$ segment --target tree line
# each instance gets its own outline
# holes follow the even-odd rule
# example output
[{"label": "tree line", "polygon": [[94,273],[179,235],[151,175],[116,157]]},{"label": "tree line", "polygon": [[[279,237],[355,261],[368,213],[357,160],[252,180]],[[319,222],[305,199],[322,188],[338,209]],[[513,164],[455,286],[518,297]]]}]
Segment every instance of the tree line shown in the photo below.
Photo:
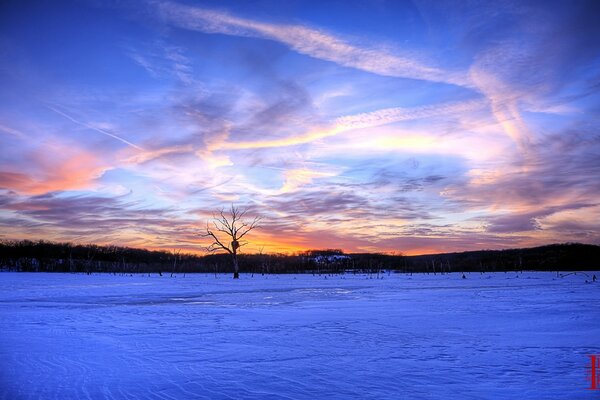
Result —
[{"label": "tree line", "polygon": [[600,269],[600,246],[596,245],[576,243],[566,243],[562,244],[554,244],[531,248],[526,248],[499,250],[484,250],[430,255],[412,256],[407,261],[408,269],[429,272],[449,272],[453,271],[472,272],[518,271],[523,270],[554,271],[587,271]]},{"label": "tree line", "polygon": [[[239,272],[257,274],[308,273],[319,274],[362,273],[380,274],[384,272],[427,273],[516,271],[523,270],[553,270],[568,271],[600,269],[600,246],[573,243],[522,249],[498,250],[487,250],[419,256],[405,256],[400,254],[356,253],[346,254],[339,249],[309,250],[294,254],[237,254]],[[4,270],[28,272],[119,273],[154,273],[162,275],[193,273],[234,273],[230,254],[210,254],[202,256],[174,251],[155,251],[117,246],[104,246],[22,240],[0,242],[0,268]]]}]

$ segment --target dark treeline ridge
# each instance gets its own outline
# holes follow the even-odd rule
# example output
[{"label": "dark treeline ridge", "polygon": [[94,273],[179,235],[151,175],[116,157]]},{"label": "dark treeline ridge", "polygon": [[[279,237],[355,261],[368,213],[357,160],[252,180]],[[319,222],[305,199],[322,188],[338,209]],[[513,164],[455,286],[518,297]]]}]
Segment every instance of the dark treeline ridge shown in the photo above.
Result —
[{"label": "dark treeline ridge", "polygon": [[414,270],[436,272],[463,271],[461,272],[534,270],[543,271],[588,271],[600,269],[600,246],[587,244],[572,243],[554,244],[539,247],[516,249],[471,251],[465,252],[415,256],[408,257],[407,265]]},{"label": "dark treeline ridge", "polygon": [[22,241],[0,241],[0,268],[13,271],[32,272],[126,272],[130,273],[153,272],[196,272],[202,258],[198,256],[176,252],[154,251],[110,245],[105,247],[91,244],[54,243],[56,242],[20,240]]},{"label": "dark treeline ridge", "polygon": [[[265,274],[282,273],[309,273],[322,274],[352,272],[380,273],[384,271],[442,273],[453,272],[479,272],[530,270],[575,271],[600,269],[600,246],[574,243],[566,243],[532,248],[501,250],[487,250],[416,256],[404,256],[400,254],[358,253],[346,254],[337,249],[311,250],[292,255],[286,254],[246,254],[240,256],[240,272]],[[22,240],[24,241],[0,241],[0,269],[25,272],[68,272],[91,273],[101,272],[118,273],[156,273],[172,275],[178,273],[232,273],[231,258],[226,254],[213,254],[202,256],[172,251],[154,251],[116,246],[104,246]]]}]

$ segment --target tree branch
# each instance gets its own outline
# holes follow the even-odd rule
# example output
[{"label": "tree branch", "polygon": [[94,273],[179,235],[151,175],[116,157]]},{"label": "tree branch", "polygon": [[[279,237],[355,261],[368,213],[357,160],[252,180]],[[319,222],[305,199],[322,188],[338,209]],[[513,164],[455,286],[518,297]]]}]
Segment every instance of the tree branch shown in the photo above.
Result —
[{"label": "tree branch", "polygon": [[[246,234],[257,227],[260,220],[258,216],[253,219],[252,222],[242,221],[242,219],[246,214],[247,210],[241,210],[232,205],[228,216],[223,208],[217,215],[213,214],[213,219],[212,224],[214,228],[210,227],[209,222],[207,222],[205,233],[201,234],[202,237],[208,237],[212,239],[212,243],[206,248],[207,251],[212,252],[223,250],[232,255],[237,254],[237,249],[249,243],[246,241],[240,241]],[[229,242],[231,241],[231,246],[224,244]]]},{"label": "tree branch", "polygon": [[255,218],[252,223],[251,222],[248,226],[246,223],[247,228],[238,236],[237,237],[238,241],[240,239],[247,234],[247,233],[256,228],[260,225],[257,224],[260,222],[260,218],[259,217],[255,217]]}]

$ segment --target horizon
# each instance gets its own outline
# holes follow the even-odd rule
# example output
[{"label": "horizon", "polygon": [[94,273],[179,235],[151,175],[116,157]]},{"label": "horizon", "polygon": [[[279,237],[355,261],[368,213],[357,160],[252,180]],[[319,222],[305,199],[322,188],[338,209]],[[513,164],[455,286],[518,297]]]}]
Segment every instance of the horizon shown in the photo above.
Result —
[{"label": "horizon", "polygon": [[[531,250],[545,247],[562,246],[595,246],[600,247],[600,245],[580,242],[558,242],[539,245],[538,246],[505,248],[495,249],[483,248],[471,250],[428,253],[408,254],[396,251],[386,252],[347,252],[341,249],[333,247],[327,248],[311,248],[296,252],[242,252],[238,254],[241,256],[248,256],[267,255],[291,257],[301,255],[305,252],[335,252],[339,251],[344,255],[379,254],[388,256],[403,257],[413,257],[457,254],[473,252],[491,252],[502,251]],[[24,239],[21,241],[29,241],[34,244],[41,243],[53,245],[64,245],[88,247],[86,246],[108,247],[164,253],[198,257],[213,256],[217,255],[222,256],[230,256],[225,252],[209,252],[198,249],[193,249],[187,252],[176,253],[184,249],[178,248],[171,248],[133,247],[111,243],[99,245],[94,243],[74,242],[60,242],[40,240]],[[0,240],[0,245],[5,244],[9,245],[20,242],[17,240]]]},{"label": "horizon", "polygon": [[373,252],[418,255],[533,247],[568,242],[600,245],[600,137],[599,132],[600,88],[600,5],[595,2],[513,2],[482,4],[414,1],[329,2],[316,5],[307,1],[274,2],[92,1],[25,1],[2,5],[0,22],[0,139],[0,240],[44,240],[192,252],[200,254],[209,243],[200,236],[214,212],[234,204],[263,219],[260,228],[251,232],[246,252],[291,253],[320,248],[339,248],[346,253]]}]

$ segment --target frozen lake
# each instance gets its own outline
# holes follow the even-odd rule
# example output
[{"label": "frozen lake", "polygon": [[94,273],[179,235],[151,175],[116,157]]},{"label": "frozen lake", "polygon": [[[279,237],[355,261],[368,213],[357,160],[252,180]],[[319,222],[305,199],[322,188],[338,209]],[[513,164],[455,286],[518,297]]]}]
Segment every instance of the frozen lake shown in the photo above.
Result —
[{"label": "frozen lake", "polygon": [[585,284],[586,276],[580,274],[557,278],[555,273],[516,273],[476,274],[417,275],[385,274],[383,279],[369,279],[367,275],[321,276],[303,275],[259,276],[244,275],[236,282],[228,275],[136,276],[0,273],[0,399],[346,399],[455,398],[598,399],[600,392],[589,391],[589,354],[600,354],[600,282]]}]

